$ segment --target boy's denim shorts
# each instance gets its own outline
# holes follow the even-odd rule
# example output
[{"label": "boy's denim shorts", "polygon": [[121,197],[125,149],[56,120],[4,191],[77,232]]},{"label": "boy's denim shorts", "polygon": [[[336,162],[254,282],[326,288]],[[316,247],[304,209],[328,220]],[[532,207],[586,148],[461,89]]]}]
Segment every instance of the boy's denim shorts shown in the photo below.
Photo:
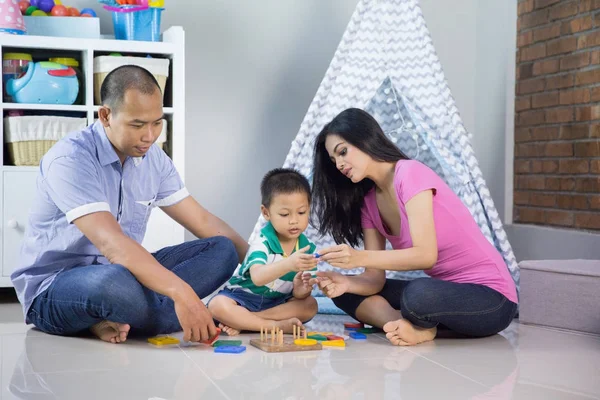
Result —
[{"label": "boy's denim shorts", "polygon": [[236,301],[241,306],[252,312],[258,312],[266,310],[285,303],[292,298],[292,294],[275,298],[271,298],[256,294],[250,293],[244,290],[237,288],[230,289],[226,288],[217,293],[217,295],[222,295],[230,298]]}]

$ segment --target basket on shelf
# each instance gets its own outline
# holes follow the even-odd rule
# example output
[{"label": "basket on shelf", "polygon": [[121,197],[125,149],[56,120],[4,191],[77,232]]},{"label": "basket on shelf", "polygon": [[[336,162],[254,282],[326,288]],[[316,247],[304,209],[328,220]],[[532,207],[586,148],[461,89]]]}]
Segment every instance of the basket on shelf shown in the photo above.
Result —
[{"label": "basket on shelf", "polygon": [[9,116],[4,118],[4,126],[5,140],[8,152],[9,163],[16,166],[36,166],[47,151],[59,140],[71,132],[83,129],[87,126],[87,118],[81,118],[63,117],[53,116]]}]

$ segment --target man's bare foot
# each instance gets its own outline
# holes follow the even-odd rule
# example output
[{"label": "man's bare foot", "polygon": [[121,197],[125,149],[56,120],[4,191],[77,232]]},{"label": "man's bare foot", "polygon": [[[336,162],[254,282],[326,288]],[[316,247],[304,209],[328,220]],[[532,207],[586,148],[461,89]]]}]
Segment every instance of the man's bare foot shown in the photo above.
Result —
[{"label": "man's bare foot", "polygon": [[236,336],[240,334],[240,330],[235,329],[227,326],[221,323],[220,322],[218,327],[229,336]]},{"label": "man's bare foot", "polygon": [[409,346],[433,340],[437,333],[437,328],[429,328],[429,329],[417,327],[412,324],[408,321],[404,319],[400,319],[395,321],[391,321],[385,324],[383,328],[388,339],[392,344],[402,346]]},{"label": "man's bare foot", "polygon": [[119,343],[127,341],[127,336],[130,330],[130,325],[117,323],[110,321],[105,320],[96,324],[90,328],[90,331],[100,339],[107,342],[115,343]]},{"label": "man's bare foot", "polygon": [[275,326],[281,329],[284,333],[288,334],[293,333],[293,327],[294,325],[298,327],[303,327],[303,325],[301,321],[297,318],[291,318],[286,320],[276,321],[274,322],[274,326]]}]

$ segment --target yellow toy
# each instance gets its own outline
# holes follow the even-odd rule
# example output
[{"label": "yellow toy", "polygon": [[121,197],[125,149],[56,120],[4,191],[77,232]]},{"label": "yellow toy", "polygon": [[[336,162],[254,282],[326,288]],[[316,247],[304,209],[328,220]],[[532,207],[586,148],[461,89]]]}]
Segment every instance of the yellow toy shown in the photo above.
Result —
[{"label": "yellow toy", "polygon": [[173,345],[178,344],[181,342],[176,338],[168,336],[159,336],[157,337],[149,338],[148,341],[150,343],[157,346]]}]

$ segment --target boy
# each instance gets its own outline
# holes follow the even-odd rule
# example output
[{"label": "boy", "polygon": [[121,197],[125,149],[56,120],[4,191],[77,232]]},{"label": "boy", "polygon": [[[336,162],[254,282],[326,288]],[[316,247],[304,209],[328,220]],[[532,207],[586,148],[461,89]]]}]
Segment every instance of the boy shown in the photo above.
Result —
[{"label": "boy", "polygon": [[315,270],[318,260],[314,255],[315,245],[309,241],[303,233],[309,222],[311,195],[310,185],[306,178],[295,170],[279,168],[266,173],[261,184],[261,194],[262,198],[261,213],[268,222],[256,239],[252,242],[244,261],[238,268],[224,289],[217,294],[209,303],[208,307],[214,318],[221,322],[220,327],[230,336],[239,334],[240,330],[259,331],[261,327],[278,327],[286,333],[291,333],[294,325],[300,326],[314,317],[318,310],[317,301],[311,296],[312,287],[303,282],[302,275],[305,271]]}]

